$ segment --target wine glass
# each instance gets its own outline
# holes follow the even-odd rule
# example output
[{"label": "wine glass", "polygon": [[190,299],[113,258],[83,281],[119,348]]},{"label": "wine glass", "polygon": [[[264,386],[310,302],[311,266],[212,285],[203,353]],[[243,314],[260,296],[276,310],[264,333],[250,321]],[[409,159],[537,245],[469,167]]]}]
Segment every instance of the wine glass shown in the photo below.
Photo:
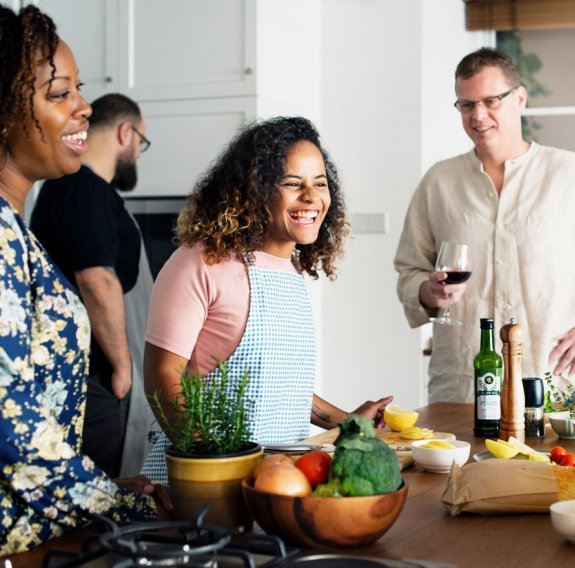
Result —
[{"label": "wine glass", "polygon": [[[465,244],[444,241],[441,245],[435,266],[437,272],[447,272],[447,278],[442,282],[445,284],[460,284],[465,282],[471,277],[471,264],[469,256],[469,246]],[[450,307],[448,306],[438,314],[438,317],[429,318],[432,322],[445,325],[462,325],[459,321],[452,319],[450,315]]]}]

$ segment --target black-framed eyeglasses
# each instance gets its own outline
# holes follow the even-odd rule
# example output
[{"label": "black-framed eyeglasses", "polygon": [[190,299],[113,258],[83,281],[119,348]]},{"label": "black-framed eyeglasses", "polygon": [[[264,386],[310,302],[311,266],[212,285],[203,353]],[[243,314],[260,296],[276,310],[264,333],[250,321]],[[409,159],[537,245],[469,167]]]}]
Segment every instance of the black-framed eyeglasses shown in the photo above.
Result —
[{"label": "black-framed eyeglasses", "polygon": [[143,153],[147,151],[151,145],[151,141],[144,136],[140,131],[133,126],[131,126],[131,128],[140,138],[140,152]]},{"label": "black-framed eyeglasses", "polygon": [[474,101],[464,100],[459,100],[455,101],[454,105],[457,110],[463,114],[468,114],[472,112],[477,105],[481,105],[488,110],[495,110],[500,107],[501,101],[518,87],[513,87],[513,88],[501,94],[483,98]]}]

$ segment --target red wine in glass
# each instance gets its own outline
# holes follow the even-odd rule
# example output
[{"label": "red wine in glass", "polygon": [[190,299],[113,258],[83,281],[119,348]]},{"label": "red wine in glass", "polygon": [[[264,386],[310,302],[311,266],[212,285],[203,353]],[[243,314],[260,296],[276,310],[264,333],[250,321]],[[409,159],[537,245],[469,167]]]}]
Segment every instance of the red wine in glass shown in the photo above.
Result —
[{"label": "red wine in glass", "polygon": [[443,282],[446,284],[460,284],[465,282],[469,279],[471,275],[471,271],[446,271],[447,277]]},{"label": "red wine in glass", "polygon": [[[442,281],[445,285],[461,284],[467,281],[471,275],[471,264],[468,245],[454,242],[442,242],[435,265],[436,272],[443,272],[447,274],[447,278]],[[462,325],[459,321],[452,319],[450,313],[450,306],[448,305],[444,310],[440,310],[437,317],[429,318],[432,322],[445,325]]]}]

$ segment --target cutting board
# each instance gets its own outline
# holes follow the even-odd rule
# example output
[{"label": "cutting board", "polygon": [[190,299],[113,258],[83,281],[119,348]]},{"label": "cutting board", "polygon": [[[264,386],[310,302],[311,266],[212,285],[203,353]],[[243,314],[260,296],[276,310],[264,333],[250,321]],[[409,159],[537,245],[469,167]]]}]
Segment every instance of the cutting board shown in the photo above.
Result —
[{"label": "cutting board", "polygon": [[[375,431],[378,438],[387,443],[395,452],[398,458],[402,471],[414,463],[411,450],[409,449],[413,440],[404,439],[400,437],[399,433],[384,429],[376,429]],[[320,433],[301,442],[320,445],[325,444],[333,444],[339,434],[339,428],[335,428]],[[437,432],[433,431],[433,439],[456,440],[456,435],[449,433]]]}]

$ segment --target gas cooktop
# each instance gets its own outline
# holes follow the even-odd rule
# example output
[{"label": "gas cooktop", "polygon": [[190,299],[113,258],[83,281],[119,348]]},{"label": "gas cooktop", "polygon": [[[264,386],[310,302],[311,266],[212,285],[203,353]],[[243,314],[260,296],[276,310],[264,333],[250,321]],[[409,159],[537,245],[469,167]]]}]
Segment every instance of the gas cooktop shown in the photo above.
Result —
[{"label": "gas cooktop", "polygon": [[425,561],[368,558],[360,556],[304,552],[294,547],[287,546],[279,537],[264,534],[242,533],[240,528],[232,531],[203,523],[207,507],[192,521],[161,521],[126,525],[121,527],[103,516],[98,516],[97,521],[101,532],[86,538],[80,552],[51,550],[45,556],[41,568],[127,568],[149,566],[177,566],[211,568],[264,568],[298,566],[302,568],[413,568],[417,567],[432,568],[447,568],[451,565]]}]

